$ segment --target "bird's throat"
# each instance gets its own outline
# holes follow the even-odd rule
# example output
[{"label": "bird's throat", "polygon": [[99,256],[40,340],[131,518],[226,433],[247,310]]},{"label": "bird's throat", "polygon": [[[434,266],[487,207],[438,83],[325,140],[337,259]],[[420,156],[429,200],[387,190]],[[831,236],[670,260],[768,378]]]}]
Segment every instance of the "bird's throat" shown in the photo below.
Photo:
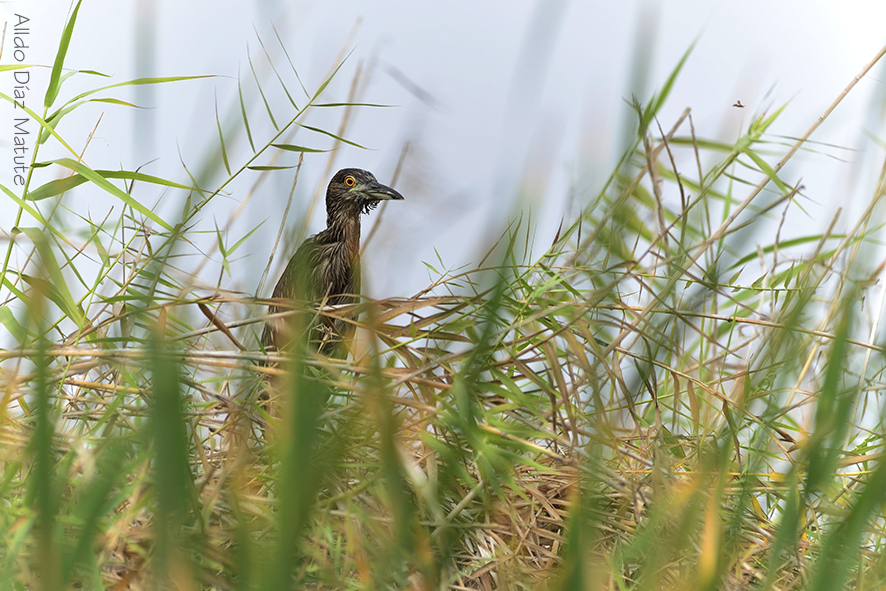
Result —
[{"label": "bird's throat", "polygon": [[333,241],[343,243],[349,255],[352,257],[358,256],[360,247],[360,218],[359,213],[352,215],[343,215],[334,217],[330,217],[327,221],[327,228],[325,232]]}]

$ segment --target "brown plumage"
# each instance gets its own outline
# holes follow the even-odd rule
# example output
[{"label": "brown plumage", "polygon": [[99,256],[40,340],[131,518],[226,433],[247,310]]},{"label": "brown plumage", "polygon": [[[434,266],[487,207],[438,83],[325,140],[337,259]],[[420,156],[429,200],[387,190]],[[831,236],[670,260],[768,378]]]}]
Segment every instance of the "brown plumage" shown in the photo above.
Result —
[{"label": "brown plumage", "polygon": [[[326,194],[327,228],[304,241],[290,260],[273,292],[273,298],[277,298],[326,305],[353,304],[360,292],[360,216],[372,210],[383,200],[403,200],[397,191],[378,182],[371,172],[347,167],[336,173],[329,183]],[[345,351],[342,345],[353,331],[353,325],[341,320],[334,321],[324,316],[313,314],[310,318],[299,321],[273,320],[266,322],[261,343],[268,349],[286,350],[288,344],[306,328],[309,347],[328,355],[343,355]],[[289,309],[276,305],[269,305],[269,313],[277,313]]]}]

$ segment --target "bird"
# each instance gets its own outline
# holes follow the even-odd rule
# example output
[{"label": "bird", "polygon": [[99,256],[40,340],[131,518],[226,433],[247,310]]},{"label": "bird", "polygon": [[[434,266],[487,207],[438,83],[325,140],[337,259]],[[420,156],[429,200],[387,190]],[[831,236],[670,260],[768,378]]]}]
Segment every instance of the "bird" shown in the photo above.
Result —
[{"label": "bird", "polygon": [[[355,168],[344,168],[336,173],[329,182],[326,193],[326,228],[303,242],[289,261],[273,291],[273,297],[276,302],[293,301],[318,303],[325,306],[348,304],[356,302],[360,292],[360,219],[386,200],[404,200],[403,196],[391,187],[381,184],[371,172]],[[265,323],[261,342],[266,351],[285,351],[301,331],[298,326],[307,331],[307,344],[310,349],[329,356],[344,357],[346,352],[346,340],[353,334],[354,324],[345,321],[314,314],[310,320],[272,319]],[[268,308],[269,314],[277,314],[290,308],[273,302]]]}]

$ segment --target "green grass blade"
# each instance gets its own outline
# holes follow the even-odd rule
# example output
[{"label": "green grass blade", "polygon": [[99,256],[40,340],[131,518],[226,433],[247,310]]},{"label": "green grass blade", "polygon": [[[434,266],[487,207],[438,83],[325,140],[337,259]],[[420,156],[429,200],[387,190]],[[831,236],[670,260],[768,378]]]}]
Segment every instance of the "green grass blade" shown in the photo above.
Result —
[{"label": "green grass blade", "polygon": [[261,165],[252,165],[247,167],[247,169],[255,171],[264,172],[270,171],[285,170],[296,168],[297,165],[287,166]]},{"label": "green grass blade", "polygon": [[253,153],[255,152],[255,148],[246,112],[245,103],[243,96],[239,73],[238,71],[238,92],[241,116],[243,121],[250,147]]},{"label": "green grass blade", "polygon": [[287,87],[275,66],[257,30],[253,27],[256,36],[265,55],[265,56],[289,101],[292,106],[297,110],[300,109],[290,94]]},{"label": "green grass blade", "polygon": [[248,61],[253,77],[269,118],[275,130],[279,131],[279,127],[274,117],[269,103],[265,95],[259,78],[255,70],[254,65],[250,56],[248,56]]},{"label": "green grass blade", "polygon": [[272,26],[273,30],[280,46],[284,53],[297,80],[303,91],[306,97],[306,98],[310,99],[310,95],[302,82],[297,70],[294,65],[278,32],[276,28]]},{"label": "green grass blade", "polygon": [[2,64],[0,67],[0,72],[14,71],[28,69],[38,67],[33,64]]},{"label": "green grass blade", "polygon": [[364,146],[338,136],[328,131],[296,122],[298,126],[333,138],[336,140],[355,147],[363,149],[368,149],[364,147]]},{"label": "green grass blade", "polygon": [[172,571],[188,567],[187,555],[182,537],[185,526],[190,525],[199,514],[193,511],[192,501],[196,494],[193,488],[193,478],[188,461],[190,450],[187,428],[189,421],[184,412],[185,401],[181,389],[179,361],[174,351],[164,345],[158,336],[152,338],[151,357],[152,401],[147,433],[149,443],[153,452],[153,476],[156,508],[154,558],[160,576],[164,578]]},{"label": "green grass blade", "polygon": [[35,529],[37,553],[32,559],[37,571],[41,576],[41,586],[47,589],[61,589],[60,554],[58,546],[58,532],[59,491],[56,479],[56,471],[58,467],[58,459],[53,440],[56,422],[49,382],[50,362],[46,354],[46,344],[43,338],[38,343],[38,353],[34,359],[37,377],[35,387],[35,427],[30,443],[32,461],[28,492],[36,517]]},{"label": "green grass blade", "polygon": [[[77,173],[65,178],[50,181],[28,193],[27,200],[36,201],[60,195],[90,180],[87,176]],[[97,175],[105,179],[120,179],[133,180],[157,185],[186,190],[196,190],[196,188],[171,181],[162,178],[133,171],[94,170]]]},{"label": "green grass blade", "polygon": [[0,322],[7,330],[16,342],[23,344],[27,336],[27,330],[18,321],[9,306],[4,305],[0,307]]},{"label": "green grass blade", "polygon": [[196,80],[210,78],[214,78],[214,75],[195,75],[193,76],[148,77],[134,79],[97,88],[81,93],[70,100],[69,103],[75,102],[97,93],[112,89],[132,86],[153,85],[175,82]]},{"label": "green grass blade", "polygon": [[299,146],[295,145],[287,144],[271,144],[272,146],[285,151],[295,152],[310,153],[321,153],[328,152],[328,150],[316,149]]},{"label": "green grass blade", "polygon": [[40,255],[41,268],[46,274],[46,278],[31,276],[22,274],[23,278],[42,295],[48,298],[60,308],[71,321],[80,329],[84,326],[85,317],[82,310],[76,304],[59,265],[46,237],[40,229],[27,227],[21,228],[24,234],[32,241]]},{"label": "green grass blade", "polygon": [[[108,181],[106,177],[82,163],[68,158],[63,158],[51,161],[53,163],[68,168],[84,177],[117,198],[125,204],[169,231],[173,230],[172,226],[159,217],[152,209],[143,205],[131,196]],[[112,175],[107,178],[114,178]]]},{"label": "green grass blade", "polygon": [[643,112],[643,129],[648,128],[651,124],[652,120],[658,113],[666,101],[675,83],[678,76],[698,41],[696,39],[689,47],[683,55],[677,65],[671,73],[662,88],[656,95]]},{"label": "green grass blade", "polygon": [[[51,135],[57,139],[72,155],[77,156],[77,152],[73,150],[63,138],[59,135],[56,132],[53,124],[48,123],[36,113],[26,106],[18,106],[33,119],[39,123],[42,129],[46,130]],[[0,93],[0,98],[14,104],[16,101],[7,95]],[[42,143],[46,140],[42,140],[38,143]]]},{"label": "green grass blade", "polygon": [[315,92],[311,98],[311,102],[315,101],[319,97],[329,84],[334,78],[348,59],[353,51],[353,49],[337,66],[333,72],[331,73],[329,77],[325,79]]},{"label": "green grass blade", "polygon": [[274,563],[266,573],[266,589],[286,589],[291,587],[292,577],[299,560],[301,533],[310,520],[316,499],[317,490],[328,462],[321,464],[316,460],[323,455],[318,449],[320,442],[319,419],[330,393],[319,383],[308,379],[299,360],[300,356],[297,348],[288,369],[288,395],[284,407],[284,424],[280,432],[282,456],[280,462],[278,481],[280,499],[288,500],[280,505],[276,523],[279,538],[274,556]]},{"label": "green grass blade", "polygon": [[218,109],[217,94],[214,98],[215,115],[217,126],[223,161],[227,174],[231,175],[231,169],[229,163],[223,134],[218,113]]},{"label": "green grass blade", "polygon": [[62,34],[44,100],[44,107],[47,109],[51,107],[57,97],[60,87],[60,79],[62,70],[67,52],[71,39],[79,10],[82,0],[78,0],[74,8]]}]

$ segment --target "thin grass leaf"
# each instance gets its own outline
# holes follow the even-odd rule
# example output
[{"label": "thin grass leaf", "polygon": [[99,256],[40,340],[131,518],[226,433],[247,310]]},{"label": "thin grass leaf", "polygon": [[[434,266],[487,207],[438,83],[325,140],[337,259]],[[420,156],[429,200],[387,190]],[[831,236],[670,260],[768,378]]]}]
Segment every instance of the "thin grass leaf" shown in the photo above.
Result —
[{"label": "thin grass leaf", "polygon": [[251,166],[247,166],[247,169],[255,171],[266,171],[285,170],[289,169],[296,168],[297,165],[287,166],[259,165],[253,165]]},{"label": "thin grass leaf", "polygon": [[[171,226],[161,218],[150,208],[146,207],[126,193],[108,181],[107,178],[116,178],[112,176],[105,177],[97,171],[91,169],[83,163],[72,160],[68,158],[63,158],[50,161],[52,163],[68,168],[84,177],[120,200],[126,205],[130,207],[169,231],[174,230]],[[158,184],[165,184],[162,180],[156,177],[147,177],[158,180],[150,182],[158,182]],[[121,171],[122,174],[127,171]],[[131,173],[136,174],[140,175],[140,173]]]},{"label": "thin grass leaf", "polygon": [[227,174],[231,176],[231,169],[229,163],[223,134],[218,114],[217,94],[214,98],[215,115],[221,150],[223,161]]},{"label": "thin grass leaf", "polygon": [[271,144],[272,146],[285,151],[295,152],[312,153],[322,153],[330,151],[328,150],[316,149],[299,146],[295,145],[287,144]]},{"label": "thin grass leaf", "polygon": [[13,71],[34,68],[39,67],[34,64],[0,64],[0,72]]},{"label": "thin grass leaf", "polygon": [[247,46],[247,55],[248,61],[253,78],[262,100],[270,120],[275,130],[279,131],[280,129],[274,117],[270,106],[265,95],[260,81],[254,67],[249,51]]},{"label": "thin grass leaf", "polygon": [[758,166],[763,173],[766,174],[779,189],[783,193],[787,194],[792,192],[791,188],[781,181],[774,169],[752,150],[745,150],[743,153],[750,157]]},{"label": "thin grass leaf", "polygon": [[229,249],[225,250],[228,254],[232,254],[236,252],[246,241],[250,237],[265,224],[262,222],[254,228],[248,232]]},{"label": "thin grass leaf", "polygon": [[290,94],[286,85],[283,81],[272,60],[270,55],[265,47],[261,38],[256,28],[254,26],[253,29],[267,60],[285,93],[291,105],[297,110],[299,110],[299,108]]},{"label": "thin grass leaf", "polygon": [[211,78],[217,77],[213,75],[195,75],[193,76],[146,77],[134,79],[101,87],[86,91],[69,100],[67,104],[74,103],[91,95],[111,89],[131,86],[154,85],[183,81],[187,81]]},{"label": "thin grass leaf", "polygon": [[686,61],[693,50],[698,40],[696,39],[684,53],[677,65],[671,73],[662,88],[649,104],[643,113],[643,129],[648,128],[651,123],[653,118],[657,115],[669,96],[674,84]]},{"label": "thin grass leaf", "polygon": [[240,82],[239,70],[238,73],[238,92],[241,115],[247,135],[250,146],[253,153],[255,152],[255,148],[249,124],[242,92],[242,86]]},{"label": "thin grass leaf", "polygon": [[[179,366],[175,354],[162,344],[156,335],[153,340],[151,365],[153,402],[147,432],[147,441],[152,448],[154,457],[153,470],[156,493],[155,499],[157,518],[155,528],[156,543],[153,549],[161,576],[168,576],[168,572],[187,565],[187,553],[182,553],[183,547],[181,536],[184,529],[193,519],[196,513],[189,511],[196,493],[193,488],[193,479],[188,461],[189,453],[188,435],[186,429],[188,422],[184,414],[182,394],[180,388]],[[156,331],[163,331],[162,322]]]},{"label": "thin grass leaf", "polygon": [[368,149],[363,146],[354,142],[345,139],[325,130],[296,122],[295,124],[301,127],[333,138],[336,140],[355,147],[363,149]]},{"label": "thin grass leaf", "polygon": [[[814,234],[806,236],[780,241],[778,245],[772,244],[761,247],[761,251],[765,254],[770,254],[774,252],[776,248],[780,250],[797,246],[808,244],[816,244],[823,240],[837,240],[842,241],[848,237],[844,234],[830,234],[826,236],[819,234]],[[730,270],[743,266],[759,257],[757,252],[742,257],[739,261],[729,267]]]},{"label": "thin grass leaf", "polygon": [[312,107],[317,108],[329,108],[352,107],[366,107],[389,108],[395,107],[396,105],[381,104],[375,103],[369,103],[355,102],[351,103],[347,102],[341,102],[337,103],[312,103]]},{"label": "thin grass leaf", "polygon": [[44,106],[47,110],[54,103],[60,89],[60,79],[62,70],[67,52],[71,39],[79,10],[82,0],[78,0],[67,22],[61,37],[59,46],[53,66],[44,100]]},{"label": "thin grass leaf", "polygon": [[[64,235],[47,221],[38,210],[34,208],[33,204],[20,198],[8,188],[0,183],[0,190],[22,210],[32,217],[44,227],[49,229],[55,235],[59,237]],[[20,230],[17,228],[12,228],[13,235]]]},{"label": "thin grass leaf", "polygon": [[812,591],[823,591],[842,588],[852,581],[852,573],[859,571],[859,565],[863,560],[862,551],[866,545],[867,530],[872,520],[880,517],[882,505],[886,499],[886,462],[880,461],[870,473],[862,491],[849,514],[839,522],[836,528],[826,533],[821,555],[818,559],[811,587]]},{"label": "thin grass leaf", "polygon": [[88,103],[89,102],[93,102],[111,104],[130,107],[140,109],[146,108],[128,102],[117,99],[111,98],[96,98],[94,99],[89,99]]},{"label": "thin grass leaf", "polygon": [[276,522],[279,539],[274,554],[274,562],[266,574],[265,588],[288,588],[300,553],[300,539],[303,528],[307,525],[315,499],[316,491],[326,467],[316,461],[320,454],[315,451],[320,443],[319,419],[328,396],[326,389],[320,385],[307,379],[296,356],[291,364],[289,374],[289,395],[285,418],[286,426],[282,450],[282,456],[279,469],[279,495],[291,501],[281,504],[278,518]]},{"label": "thin grass leaf", "polygon": [[105,78],[112,77],[108,74],[107,74],[97,71],[88,69],[84,69],[82,70],[77,70],[77,72],[85,74],[98,76],[103,77],[107,77]]},{"label": "thin grass leaf", "polygon": [[[56,133],[52,125],[51,125],[33,111],[26,106],[19,105],[18,107],[25,111],[29,116],[40,124],[41,128],[45,129],[51,135],[57,139],[72,155],[77,156],[77,152],[72,149],[63,138]],[[17,102],[14,99],[3,93],[0,93],[0,98],[14,104]],[[38,145],[46,140],[41,139]]]},{"label": "thin grass leaf", "polygon": [[349,58],[353,51],[353,49],[336,67],[329,77],[325,79],[314,93],[311,98],[311,104],[319,97]]},{"label": "thin grass leaf", "polygon": [[302,82],[298,73],[287,51],[284,43],[283,43],[277,30],[272,23],[272,28],[278,41],[278,42],[286,57],[294,74],[306,97],[306,98],[310,99],[310,95]]},{"label": "thin grass leaf", "polygon": [[46,273],[46,279],[22,274],[26,281],[38,290],[41,295],[48,298],[59,307],[76,326],[82,328],[85,318],[83,312],[76,304],[52,250],[43,232],[39,228],[23,227],[22,231],[33,243],[40,255],[40,262],[42,270]]},{"label": "thin grass leaf", "polygon": [[12,311],[8,306],[4,305],[0,307],[0,322],[7,330],[16,342],[23,344],[27,336],[27,331],[18,321]]},{"label": "thin grass leaf", "polygon": [[[26,197],[30,201],[36,201],[60,195],[90,180],[90,179],[79,172],[68,177],[51,181],[29,192]],[[195,190],[194,188],[157,177],[133,171],[94,170],[96,174],[105,179],[123,179],[144,182],[157,185],[186,190]]]},{"label": "thin grass leaf", "polygon": [[849,297],[843,303],[838,328],[828,360],[828,366],[817,404],[814,431],[806,447],[809,464],[806,482],[807,491],[813,491],[823,487],[832,477],[838,456],[842,453],[841,444],[844,440],[849,421],[853,418],[848,416],[853,406],[851,397],[853,391],[843,387],[844,365],[848,351],[846,342],[852,322],[852,305],[853,298]]},{"label": "thin grass leaf", "polygon": [[66,556],[62,565],[61,581],[67,585],[73,578],[76,567],[84,567],[92,562],[93,568],[97,565],[91,557],[95,539],[100,532],[101,519],[113,507],[110,502],[114,489],[120,486],[127,473],[124,469],[124,460],[128,450],[122,441],[113,441],[98,451],[98,468],[91,481],[80,496],[79,501],[73,512],[78,526],[77,538],[71,552]]}]

